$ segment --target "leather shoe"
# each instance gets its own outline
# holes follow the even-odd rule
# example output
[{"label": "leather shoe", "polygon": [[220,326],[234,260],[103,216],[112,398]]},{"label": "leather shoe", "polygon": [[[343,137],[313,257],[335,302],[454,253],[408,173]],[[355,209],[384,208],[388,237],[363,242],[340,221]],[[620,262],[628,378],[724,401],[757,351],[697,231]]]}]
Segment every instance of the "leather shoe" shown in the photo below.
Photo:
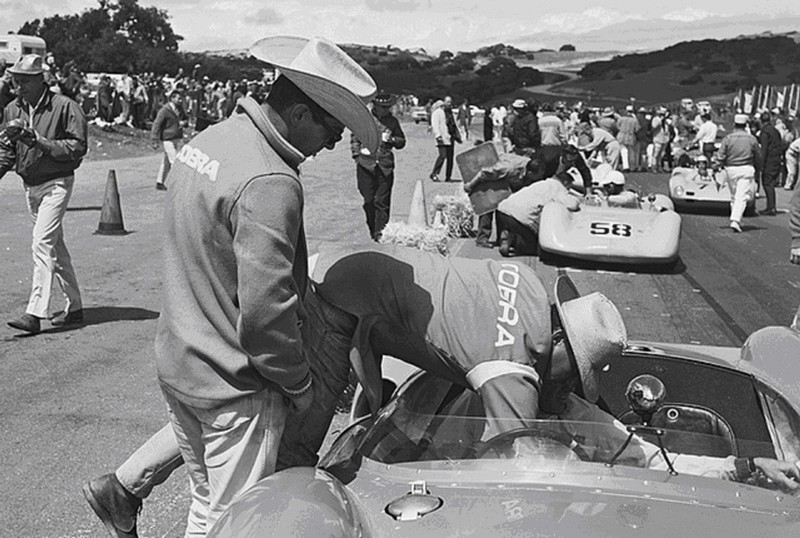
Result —
[{"label": "leather shoe", "polygon": [[142,501],[126,490],[114,474],[110,473],[91,480],[83,485],[83,494],[93,510],[104,524],[112,537],[121,538],[138,538],[137,529],[137,518],[142,506]]},{"label": "leather shoe", "polygon": [[776,216],[778,213],[776,209],[774,208],[769,208],[759,212],[760,215],[765,216]]},{"label": "leather shoe", "polygon": [[63,311],[59,313],[51,318],[51,324],[58,327],[63,326],[68,326],[82,324],[84,320],[83,311],[82,309],[69,312]]},{"label": "leather shoe", "polygon": [[155,187],[157,191],[158,190],[165,191],[167,190],[167,186],[163,183],[157,182]]},{"label": "leather shoe", "polygon": [[41,329],[40,319],[37,317],[26,313],[19,318],[6,322],[10,327],[33,334],[39,333]]},{"label": "leather shoe", "polygon": [[742,229],[738,221],[730,221],[730,225],[729,226],[733,231],[737,233],[741,233]]}]

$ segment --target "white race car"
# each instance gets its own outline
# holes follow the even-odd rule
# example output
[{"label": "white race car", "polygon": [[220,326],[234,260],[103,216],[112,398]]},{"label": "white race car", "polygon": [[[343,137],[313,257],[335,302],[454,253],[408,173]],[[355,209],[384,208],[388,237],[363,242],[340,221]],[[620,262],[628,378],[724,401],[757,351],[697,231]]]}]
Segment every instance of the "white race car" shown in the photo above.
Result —
[{"label": "white race car", "polygon": [[674,211],[672,203],[666,196],[657,194],[636,201],[635,207],[621,207],[609,206],[603,198],[596,198],[594,202],[583,203],[579,211],[571,212],[562,204],[555,202],[547,204],[540,215],[539,246],[542,256],[555,255],[585,260],[619,264],[670,264],[677,261],[682,218]]},{"label": "white race car", "polygon": [[[694,209],[727,210],[730,206],[731,194],[728,184],[720,174],[709,171],[709,175],[705,177],[701,176],[696,168],[687,168],[677,167],[672,172],[669,182],[669,189],[670,197],[677,211]],[[755,210],[755,199],[751,197],[746,206],[746,214],[753,214]]]}]

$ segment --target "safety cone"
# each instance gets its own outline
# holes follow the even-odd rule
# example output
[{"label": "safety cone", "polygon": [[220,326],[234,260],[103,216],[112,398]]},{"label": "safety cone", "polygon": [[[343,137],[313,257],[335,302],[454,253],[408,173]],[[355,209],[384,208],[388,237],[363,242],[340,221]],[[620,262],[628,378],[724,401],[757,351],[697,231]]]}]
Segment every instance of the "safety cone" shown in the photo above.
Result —
[{"label": "safety cone", "polygon": [[99,224],[95,234],[110,235],[125,235],[127,232],[124,228],[121,210],[115,170],[109,170]]},{"label": "safety cone", "polygon": [[422,181],[418,180],[415,186],[411,201],[407,223],[410,225],[414,225],[422,227],[428,227],[428,220],[424,189]]}]

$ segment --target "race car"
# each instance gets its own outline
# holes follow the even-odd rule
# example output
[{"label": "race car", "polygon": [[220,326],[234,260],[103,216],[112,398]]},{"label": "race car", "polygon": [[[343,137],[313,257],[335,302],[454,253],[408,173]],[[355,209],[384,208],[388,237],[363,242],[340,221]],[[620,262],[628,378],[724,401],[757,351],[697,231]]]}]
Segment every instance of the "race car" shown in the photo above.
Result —
[{"label": "race car", "polygon": [[[755,332],[741,348],[634,342],[600,374],[600,406],[618,421],[570,423],[559,419],[531,421],[531,426],[486,438],[486,422],[478,394],[426,372],[414,372],[376,415],[363,416],[341,433],[316,468],[290,468],[263,479],[233,502],[210,531],[209,538],[272,536],[438,538],[445,536],[673,537],[702,535],[712,537],[750,536],[795,537],[800,535],[800,499],[757,473],[741,483],[664,467],[641,465],[613,456],[632,433],[664,446],[667,460],[675,461],[678,453],[716,458],[761,456],[792,462],[800,458],[800,372],[795,363],[800,354],[800,333],[787,327],[768,327]],[[598,453],[594,439],[611,439],[616,441]],[[646,407],[640,388],[658,396]]]},{"label": "race car", "polygon": [[[731,195],[728,184],[720,175],[710,170],[707,176],[700,175],[696,168],[686,167],[676,167],[672,172],[669,182],[669,189],[670,197],[677,211],[685,211],[695,209],[701,210],[703,209],[723,211],[730,209]],[[745,214],[750,215],[755,213],[755,199],[751,198],[747,204]]]},{"label": "race car", "polygon": [[429,122],[429,116],[427,111],[425,107],[419,106],[410,108],[410,115],[412,120],[417,124],[421,122]]},{"label": "race car", "polygon": [[681,228],[681,218],[673,209],[672,203],[666,196],[656,194],[635,203],[635,207],[613,207],[604,202],[603,196],[586,200],[576,212],[570,211],[563,205],[557,202],[549,203],[542,209],[538,236],[540,253],[544,258],[554,255],[584,260],[618,264],[637,264],[658,265],[675,263],[678,258],[678,251]]}]

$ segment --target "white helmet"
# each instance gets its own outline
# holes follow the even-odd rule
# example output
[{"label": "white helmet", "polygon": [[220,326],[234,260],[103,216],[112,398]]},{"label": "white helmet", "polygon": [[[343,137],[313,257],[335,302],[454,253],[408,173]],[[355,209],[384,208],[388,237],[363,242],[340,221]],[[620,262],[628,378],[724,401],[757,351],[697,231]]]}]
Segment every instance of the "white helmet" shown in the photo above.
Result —
[{"label": "white helmet", "polygon": [[612,184],[623,186],[625,185],[625,178],[623,173],[616,170],[612,170],[607,174],[603,177],[598,180],[598,184],[601,186]]}]

